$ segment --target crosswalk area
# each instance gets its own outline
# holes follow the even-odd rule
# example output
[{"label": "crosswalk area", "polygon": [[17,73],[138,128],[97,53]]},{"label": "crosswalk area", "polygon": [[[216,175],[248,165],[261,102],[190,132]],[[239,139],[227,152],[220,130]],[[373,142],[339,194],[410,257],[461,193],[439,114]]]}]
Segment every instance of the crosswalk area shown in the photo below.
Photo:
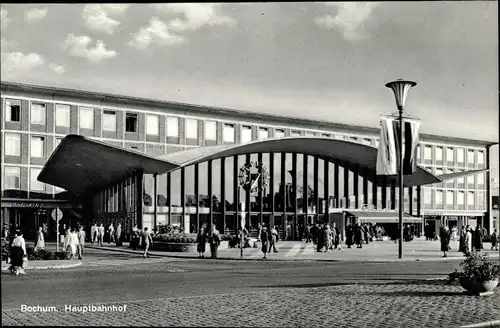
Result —
[{"label": "crosswalk area", "polygon": [[93,267],[114,266],[122,266],[126,265],[129,266],[133,266],[142,264],[161,263],[165,263],[172,262],[173,259],[167,258],[144,258],[134,258],[104,259],[96,259],[90,260],[85,263],[85,266]]},{"label": "crosswalk area", "polygon": [[[298,243],[291,245],[284,245],[281,248],[279,243],[277,246],[278,253],[271,252],[268,256],[271,257],[280,257],[289,258],[298,257],[304,255],[310,255],[316,253],[316,246],[311,243]],[[243,252],[244,257],[249,258],[262,258],[263,254],[261,250],[260,242],[259,247],[255,248],[245,248]],[[241,254],[239,248],[233,248],[219,251],[220,255],[225,255],[229,253],[237,255]]]}]

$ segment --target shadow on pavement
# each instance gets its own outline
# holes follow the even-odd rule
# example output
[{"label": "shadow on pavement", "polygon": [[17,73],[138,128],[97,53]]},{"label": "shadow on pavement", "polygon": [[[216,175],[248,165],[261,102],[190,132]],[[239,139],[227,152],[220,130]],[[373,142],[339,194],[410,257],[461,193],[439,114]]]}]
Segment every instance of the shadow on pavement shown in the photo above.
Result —
[{"label": "shadow on pavement", "polygon": [[463,292],[443,291],[392,291],[384,292],[383,291],[379,292],[371,293],[374,294],[388,296],[396,296],[394,297],[403,296],[413,296],[426,297],[447,296],[463,296]]},{"label": "shadow on pavement", "polygon": [[354,282],[343,282],[341,283],[321,283],[299,284],[291,284],[269,285],[264,285],[252,286],[255,288],[305,288],[326,287],[343,286],[350,285],[354,285],[358,283]]}]

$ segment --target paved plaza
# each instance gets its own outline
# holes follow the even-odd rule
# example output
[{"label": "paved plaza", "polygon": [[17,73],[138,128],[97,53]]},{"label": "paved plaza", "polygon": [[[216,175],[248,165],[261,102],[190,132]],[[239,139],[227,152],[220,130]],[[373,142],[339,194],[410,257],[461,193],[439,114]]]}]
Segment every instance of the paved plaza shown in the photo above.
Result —
[{"label": "paved plaza", "polygon": [[500,293],[487,297],[464,296],[459,286],[444,285],[443,282],[430,282],[424,283],[404,282],[385,284],[359,284],[317,288],[282,288],[265,291],[233,294],[219,294],[193,297],[167,298],[107,303],[119,307],[126,305],[126,311],[104,312],[99,313],[65,312],[64,306],[59,306],[56,313],[24,313],[19,309],[2,311],[2,325],[53,325],[126,326],[131,325],[190,327],[198,326],[205,327],[252,327],[256,326],[273,327],[444,327],[458,327],[469,324],[500,319]]}]

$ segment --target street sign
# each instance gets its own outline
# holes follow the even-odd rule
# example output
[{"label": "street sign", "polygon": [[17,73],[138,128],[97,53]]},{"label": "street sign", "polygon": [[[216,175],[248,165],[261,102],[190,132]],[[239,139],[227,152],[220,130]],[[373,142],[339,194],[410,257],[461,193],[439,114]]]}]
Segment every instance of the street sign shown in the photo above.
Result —
[{"label": "street sign", "polygon": [[63,215],[62,211],[58,208],[54,209],[51,213],[52,218],[57,221],[59,221],[63,216]]}]

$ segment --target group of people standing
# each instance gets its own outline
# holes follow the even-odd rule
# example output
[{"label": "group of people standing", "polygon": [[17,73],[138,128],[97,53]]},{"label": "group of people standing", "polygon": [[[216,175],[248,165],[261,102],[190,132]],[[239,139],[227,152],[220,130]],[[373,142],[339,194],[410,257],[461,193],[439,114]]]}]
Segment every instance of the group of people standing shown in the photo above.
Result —
[{"label": "group of people standing", "polygon": [[102,246],[105,239],[106,239],[109,245],[111,242],[116,243],[117,246],[121,246],[123,237],[122,232],[121,223],[117,223],[116,230],[113,223],[110,223],[106,229],[103,223],[98,224],[94,222],[90,229],[90,239],[92,244],[97,244]]},{"label": "group of people standing", "polygon": [[346,244],[349,249],[353,245],[357,245],[357,248],[362,248],[364,244],[369,244],[370,241],[373,241],[373,237],[376,233],[375,229],[372,224],[367,224],[361,225],[357,223],[353,225],[346,225]]},{"label": "group of people standing", "polygon": [[63,250],[69,254],[69,259],[75,259],[78,254],[78,259],[83,259],[83,253],[86,237],[86,232],[84,231],[84,227],[80,225],[78,228],[78,230],[74,228],[66,228],[65,232],[60,236],[63,246]]},{"label": "group of people standing", "polygon": [[221,239],[220,232],[216,229],[215,225],[212,225],[212,229],[208,230],[207,226],[203,225],[199,230],[197,236],[197,250],[199,254],[198,258],[204,258],[206,250],[206,243],[208,242],[210,246],[211,258],[216,260],[217,256],[218,247],[220,246]]},{"label": "group of people standing", "polygon": [[[470,225],[466,225],[461,227],[459,238],[459,246],[458,251],[463,253],[468,254],[474,251],[480,251],[484,249],[483,242],[483,238],[485,237],[485,233],[481,227],[481,225],[477,225],[474,230]],[[447,257],[447,253],[451,250],[450,242],[453,238],[453,231],[447,226],[441,226],[439,232],[441,246],[441,250],[444,254],[443,257]],[[495,249],[498,250],[498,234],[496,228],[491,236],[492,245],[491,249]]]}]

